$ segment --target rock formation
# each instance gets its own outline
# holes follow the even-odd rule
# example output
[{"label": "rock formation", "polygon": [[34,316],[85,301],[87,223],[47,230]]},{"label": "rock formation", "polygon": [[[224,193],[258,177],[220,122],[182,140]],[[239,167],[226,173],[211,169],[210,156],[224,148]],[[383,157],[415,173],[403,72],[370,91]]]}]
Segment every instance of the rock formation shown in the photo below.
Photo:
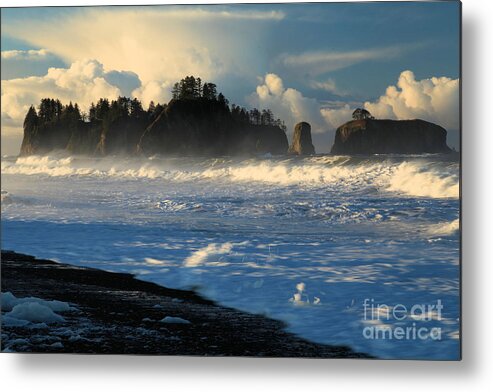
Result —
[{"label": "rock formation", "polygon": [[331,150],[331,154],[386,154],[390,153],[409,154],[434,153],[450,152],[451,151],[446,142],[447,131],[440,126],[423,120],[387,120],[361,119],[347,122],[339,127],[336,132],[334,143]]},{"label": "rock formation", "polygon": [[260,153],[283,154],[287,152],[288,144],[285,132],[278,127],[270,125],[256,125],[235,122],[228,109],[217,101],[209,100],[171,100],[155,121],[146,128],[138,144],[138,151],[145,155],[164,154],[209,156]]},{"label": "rock formation", "polygon": [[[95,118],[90,121],[84,121],[78,113],[71,116],[59,115],[55,112],[49,116],[38,116],[33,106],[29,111],[24,124],[24,137],[19,155],[45,154],[55,150],[65,150],[70,153],[102,156],[119,154],[124,155],[142,154],[147,156],[156,154],[194,156],[208,156],[270,153],[276,155],[285,154],[288,148],[288,142],[285,132],[279,125],[258,125],[234,116],[228,105],[215,99],[200,99],[173,99],[152,115],[146,112],[134,115],[119,112],[118,102],[112,103],[112,111],[103,118]],[[47,104],[56,100],[46,100]]]},{"label": "rock formation", "polygon": [[292,142],[287,153],[291,154],[304,155],[308,155],[315,154],[315,149],[312,143],[311,132],[311,126],[306,122],[299,122],[295,127]]}]

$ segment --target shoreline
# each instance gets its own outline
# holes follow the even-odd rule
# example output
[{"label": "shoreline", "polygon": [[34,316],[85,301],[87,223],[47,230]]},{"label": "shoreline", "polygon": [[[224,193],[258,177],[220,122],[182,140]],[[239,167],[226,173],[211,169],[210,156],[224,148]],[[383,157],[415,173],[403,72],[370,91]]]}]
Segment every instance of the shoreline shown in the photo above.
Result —
[{"label": "shoreline", "polygon": [[[67,302],[74,310],[62,313],[64,321],[47,325],[7,326],[2,325],[2,351],[19,352],[38,352],[96,354],[180,355],[201,356],[293,357],[318,358],[373,358],[369,355],[355,352],[346,346],[331,346],[311,342],[286,331],[283,322],[221,306],[191,291],[171,289],[152,283],[139,280],[130,274],[109,272],[92,268],[81,267],[40,259],[11,251],[1,250],[1,273],[2,293],[10,292],[18,298],[30,297]],[[6,312],[2,310],[2,319]]]}]

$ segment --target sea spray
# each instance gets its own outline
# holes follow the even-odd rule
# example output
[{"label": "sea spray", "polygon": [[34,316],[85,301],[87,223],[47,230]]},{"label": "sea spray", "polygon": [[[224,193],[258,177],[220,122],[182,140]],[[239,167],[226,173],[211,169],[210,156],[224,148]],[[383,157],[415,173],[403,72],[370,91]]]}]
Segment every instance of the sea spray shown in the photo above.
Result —
[{"label": "sea spray", "polygon": [[435,198],[459,198],[458,162],[450,161],[434,161],[433,156],[427,158],[405,157],[386,157],[378,156],[365,158],[324,156],[301,159],[295,158],[220,159],[180,158],[125,159],[112,157],[100,158],[41,156],[20,157],[16,161],[2,160],[2,173],[9,174],[36,175],[45,175],[54,177],[73,176],[81,176],[162,180],[178,182],[195,181],[219,181],[249,183],[265,183],[277,186],[296,186],[316,188],[330,187],[351,192],[367,189],[374,189],[384,192],[393,192],[399,195]]}]

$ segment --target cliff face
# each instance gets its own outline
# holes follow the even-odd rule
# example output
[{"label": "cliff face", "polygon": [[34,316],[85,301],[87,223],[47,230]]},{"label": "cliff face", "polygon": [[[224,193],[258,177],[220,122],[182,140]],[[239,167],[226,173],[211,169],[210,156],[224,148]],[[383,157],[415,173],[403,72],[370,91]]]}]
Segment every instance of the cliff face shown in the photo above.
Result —
[{"label": "cliff face", "polygon": [[334,144],[331,150],[331,154],[377,154],[394,153],[407,154],[438,153],[451,151],[446,142],[447,131],[443,128],[435,124],[422,120],[383,120],[365,119],[351,121],[344,124],[337,129]]},{"label": "cliff face", "polygon": [[97,144],[95,147],[95,153],[102,156],[107,155],[134,155],[137,151],[137,145],[144,130],[147,125],[147,122],[145,118],[122,118],[114,121],[106,126],[103,126],[99,132],[100,136]]},{"label": "cliff face", "polygon": [[255,125],[234,120],[227,106],[215,100],[197,99],[193,100],[172,100],[164,110],[152,117],[146,116],[134,118],[128,116],[88,122],[77,120],[66,122],[59,120],[43,123],[34,120],[25,122],[23,138],[20,155],[45,154],[55,150],[65,150],[71,153],[92,155],[137,154],[151,155],[156,154],[207,156],[267,153],[276,154],[285,154],[289,146],[285,132],[281,128],[271,125]]},{"label": "cliff face", "polygon": [[217,101],[196,100],[192,101],[172,100],[167,107],[144,132],[138,144],[138,151],[146,155],[159,154],[192,155],[208,156],[219,155],[229,155],[255,153],[264,153],[281,154],[286,153],[288,146],[287,138],[283,130],[274,126],[245,124],[233,121],[228,110]]},{"label": "cliff face", "polygon": [[67,126],[60,124],[34,124],[36,125],[24,126],[24,137],[21,146],[20,155],[44,154],[54,150],[65,149],[71,136],[72,132],[76,132],[78,128],[79,124],[70,124]]},{"label": "cliff face", "polygon": [[296,125],[294,131],[292,143],[288,151],[290,154],[307,155],[315,154],[315,149],[312,143],[311,132],[311,125],[305,122],[301,122]]}]

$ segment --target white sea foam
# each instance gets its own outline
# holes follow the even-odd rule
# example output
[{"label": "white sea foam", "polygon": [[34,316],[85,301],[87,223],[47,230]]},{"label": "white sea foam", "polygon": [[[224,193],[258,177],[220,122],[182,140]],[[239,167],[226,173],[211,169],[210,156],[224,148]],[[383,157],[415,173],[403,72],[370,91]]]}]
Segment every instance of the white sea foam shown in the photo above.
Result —
[{"label": "white sea foam", "polygon": [[25,325],[30,322],[45,323],[50,323],[63,322],[66,320],[56,312],[64,312],[74,310],[68,303],[54,300],[46,300],[35,297],[16,298],[11,292],[6,292],[1,294],[1,308],[3,312],[7,311],[4,316],[6,320],[7,325],[16,326]]},{"label": "white sea foam", "polygon": [[30,297],[18,298],[14,296],[11,292],[1,293],[0,301],[2,311],[9,311],[13,309],[16,305],[27,303],[38,303],[41,305],[48,307],[52,310],[56,312],[60,312],[74,310],[68,303],[56,300],[45,300],[40,298],[34,297]]},{"label": "white sea foam", "polygon": [[233,244],[228,242],[223,244],[218,244],[212,243],[192,253],[184,262],[184,266],[189,267],[197,267],[209,263],[213,262],[215,263],[224,261],[225,255],[229,254],[233,248]]},{"label": "white sea foam", "polygon": [[450,173],[446,171],[439,172],[435,169],[430,169],[424,164],[419,164],[412,162],[403,162],[394,170],[390,178],[388,190],[406,194],[412,196],[438,198],[459,198],[459,179],[456,173]]},{"label": "white sea foam", "polygon": [[[197,181],[224,181],[246,183],[267,183],[278,186],[335,187],[342,190],[375,189],[393,192],[398,195],[437,198],[459,198],[458,165],[432,164],[425,159],[402,160],[369,159],[359,160],[355,158],[330,156],[301,159],[260,159],[246,160],[206,159],[130,159],[124,160],[110,157],[98,159],[67,157],[30,156],[19,158],[15,161],[2,161],[2,173],[7,174],[62,176],[87,176],[140,179],[163,179],[176,182]],[[166,199],[158,207],[162,209],[175,209],[183,207],[166,205]]]},{"label": "white sea foam", "polygon": [[160,322],[170,324],[190,324],[192,323],[188,320],[184,319],[180,317],[167,316],[160,320]]},{"label": "white sea foam", "polygon": [[428,234],[433,237],[445,236],[452,235],[459,231],[459,228],[460,224],[459,219],[458,219],[453,220],[455,221],[436,224],[430,226],[428,230]]}]

